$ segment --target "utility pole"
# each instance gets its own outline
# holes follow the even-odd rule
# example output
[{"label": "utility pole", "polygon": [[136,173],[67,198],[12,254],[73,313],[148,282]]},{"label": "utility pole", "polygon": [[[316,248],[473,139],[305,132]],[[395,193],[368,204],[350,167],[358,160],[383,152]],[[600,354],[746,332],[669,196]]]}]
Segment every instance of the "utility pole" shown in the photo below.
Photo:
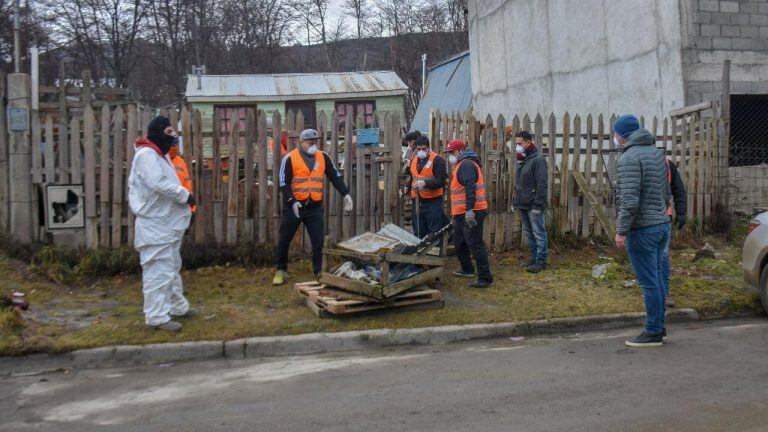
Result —
[{"label": "utility pole", "polygon": [[20,33],[20,0],[15,0],[14,3],[14,69],[15,73],[20,73],[20,54],[21,50]]},{"label": "utility pole", "polygon": [[427,54],[425,53],[423,54],[422,55],[422,83],[421,96],[423,96],[425,91],[426,73]]}]

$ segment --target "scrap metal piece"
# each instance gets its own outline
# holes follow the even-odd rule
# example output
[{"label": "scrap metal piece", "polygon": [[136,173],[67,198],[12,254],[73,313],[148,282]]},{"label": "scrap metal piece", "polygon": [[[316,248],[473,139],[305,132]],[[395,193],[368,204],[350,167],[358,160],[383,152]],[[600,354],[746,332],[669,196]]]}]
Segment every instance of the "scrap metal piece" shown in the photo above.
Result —
[{"label": "scrap metal piece", "polygon": [[418,245],[422,240],[411,233],[400,227],[394,224],[390,223],[383,226],[377,233],[378,234],[397,240],[399,243],[410,246],[414,246]]},{"label": "scrap metal piece", "polygon": [[399,241],[386,236],[370,232],[367,232],[340,242],[337,246],[342,248],[360,253],[374,253],[383,249],[386,250],[392,250],[399,242]]}]

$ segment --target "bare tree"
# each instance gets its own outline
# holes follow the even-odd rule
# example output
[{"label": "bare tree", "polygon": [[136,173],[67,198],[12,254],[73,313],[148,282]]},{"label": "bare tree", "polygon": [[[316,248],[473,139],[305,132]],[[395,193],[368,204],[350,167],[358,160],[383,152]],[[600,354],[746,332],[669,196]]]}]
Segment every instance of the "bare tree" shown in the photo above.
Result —
[{"label": "bare tree", "polygon": [[[102,65],[108,76],[102,76],[105,82],[118,87],[123,86],[137,62],[136,42],[139,35],[144,29],[150,4],[150,0],[49,0],[48,7],[56,34],[71,57],[84,66],[91,65]],[[102,72],[95,68],[94,73]]]},{"label": "bare tree", "polygon": [[354,19],[356,23],[357,37],[358,39],[362,39],[363,35],[363,28],[365,25],[369,15],[368,10],[369,5],[367,0],[345,0],[342,5],[344,14]]}]

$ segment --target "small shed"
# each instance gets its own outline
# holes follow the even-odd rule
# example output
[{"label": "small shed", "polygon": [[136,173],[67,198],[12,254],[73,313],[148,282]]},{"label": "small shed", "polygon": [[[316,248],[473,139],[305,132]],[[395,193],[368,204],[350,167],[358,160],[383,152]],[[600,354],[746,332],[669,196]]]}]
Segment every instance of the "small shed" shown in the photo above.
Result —
[{"label": "small shed", "polygon": [[[317,114],[323,111],[328,115],[335,111],[341,115],[351,112],[356,119],[359,114],[365,115],[366,124],[372,123],[374,111],[395,111],[403,118],[405,98],[407,87],[394,71],[363,71],[357,72],[266,74],[232,75],[188,75],[185,96],[192,109],[199,109],[202,115],[204,136],[213,131],[213,111],[218,111],[221,120],[219,126],[221,134],[227,134],[233,119],[238,118],[243,131],[248,110],[264,110],[270,118],[274,112],[279,112],[284,120],[287,111],[291,110],[295,113],[301,111],[304,116],[304,128],[315,128]],[[204,142],[204,147],[209,148],[210,144]]]},{"label": "small shed", "polygon": [[430,67],[427,79],[425,91],[416,110],[410,131],[417,130],[424,132],[428,130],[431,109],[437,109],[444,113],[462,112],[469,111],[472,105],[471,73],[470,64],[470,51],[465,51],[442,61]]}]

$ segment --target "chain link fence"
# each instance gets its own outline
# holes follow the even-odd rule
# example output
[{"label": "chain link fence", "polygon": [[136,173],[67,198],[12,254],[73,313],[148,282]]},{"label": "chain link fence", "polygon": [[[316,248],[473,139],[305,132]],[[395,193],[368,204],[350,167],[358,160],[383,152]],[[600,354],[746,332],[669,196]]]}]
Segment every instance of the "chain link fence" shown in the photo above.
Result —
[{"label": "chain link fence", "polygon": [[731,99],[728,168],[729,185],[731,192],[731,204],[734,210],[749,214],[761,211],[768,210],[768,95],[732,95]]}]

